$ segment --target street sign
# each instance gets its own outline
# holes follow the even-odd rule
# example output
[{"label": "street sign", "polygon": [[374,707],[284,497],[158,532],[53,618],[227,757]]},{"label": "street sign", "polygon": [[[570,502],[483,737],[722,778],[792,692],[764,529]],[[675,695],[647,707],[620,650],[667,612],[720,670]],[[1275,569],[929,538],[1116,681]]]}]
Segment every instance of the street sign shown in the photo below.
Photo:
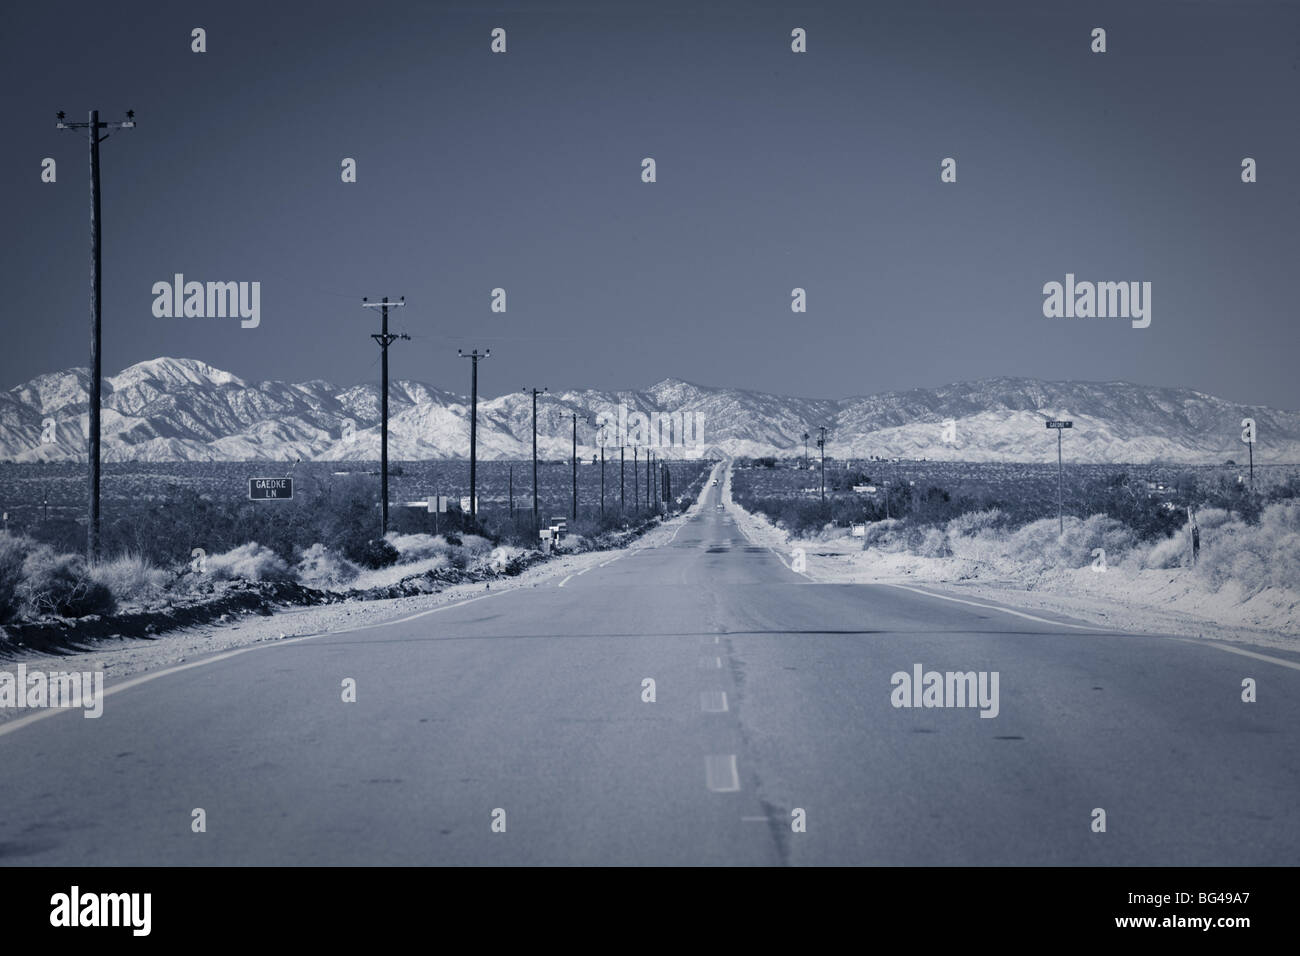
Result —
[{"label": "street sign", "polygon": [[248,496],[249,500],[293,499],[293,479],[288,477],[280,478],[250,478]]},{"label": "street sign", "polygon": [[1063,535],[1063,476],[1062,437],[1060,431],[1064,429],[1071,429],[1073,424],[1072,420],[1046,420],[1046,429],[1057,430],[1058,438],[1058,528],[1059,534]]},{"label": "street sign", "polygon": [[426,499],[427,509],[428,513],[447,513],[449,505],[449,500],[447,496],[430,496]]},{"label": "street sign", "polygon": [[865,537],[866,529],[866,524],[856,524],[852,526],[851,533],[853,537]]}]

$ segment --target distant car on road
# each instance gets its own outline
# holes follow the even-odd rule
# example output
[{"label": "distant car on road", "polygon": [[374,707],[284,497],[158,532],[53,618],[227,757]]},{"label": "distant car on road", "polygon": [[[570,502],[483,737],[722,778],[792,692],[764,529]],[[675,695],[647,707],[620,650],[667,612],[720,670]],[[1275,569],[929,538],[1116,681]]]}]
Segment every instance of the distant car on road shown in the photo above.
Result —
[{"label": "distant car on road", "polygon": [[719,483],[718,479],[714,478],[711,483],[713,484],[711,485],[718,485]]}]

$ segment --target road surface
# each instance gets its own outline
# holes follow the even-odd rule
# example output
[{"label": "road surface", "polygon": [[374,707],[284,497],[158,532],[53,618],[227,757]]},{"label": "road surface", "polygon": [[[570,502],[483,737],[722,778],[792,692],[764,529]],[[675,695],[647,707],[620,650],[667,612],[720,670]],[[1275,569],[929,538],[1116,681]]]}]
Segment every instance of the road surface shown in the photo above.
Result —
[{"label": "road surface", "polygon": [[[486,596],[398,623],[270,645],[161,676],[109,696],[98,721],[67,711],[0,734],[0,862],[10,865],[415,864],[1094,864],[1098,865],[1295,864],[1300,861],[1300,668],[1195,642],[1092,630],[888,587],[814,583],[741,535],[708,487],[701,509],[664,545],[625,552],[583,574]],[[925,669],[999,672],[999,713],[987,719],[971,708],[895,708],[891,675]],[[1258,682],[1258,703],[1240,701],[1245,677]],[[1106,832],[1093,832],[1094,808],[1106,811]],[[206,832],[192,832],[194,809],[205,811]],[[342,700],[346,678],[356,681],[356,702]],[[646,678],[654,681],[655,701],[643,701]]]}]

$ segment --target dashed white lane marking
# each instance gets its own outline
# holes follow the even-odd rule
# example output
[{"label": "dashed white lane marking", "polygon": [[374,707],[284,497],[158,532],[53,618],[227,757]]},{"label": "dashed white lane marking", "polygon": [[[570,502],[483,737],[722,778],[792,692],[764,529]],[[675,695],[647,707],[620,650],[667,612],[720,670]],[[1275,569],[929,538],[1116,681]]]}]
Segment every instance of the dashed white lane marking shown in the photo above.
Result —
[{"label": "dashed white lane marking", "polygon": [[722,713],[728,711],[727,697],[725,691],[717,690],[707,691],[701,693],[701,707],[704,712],[709,713]]},{"label": "dashed white lane marking", "polygon": [[711,755],[706,757],[706,783],[709,790],[715,792],[734,792],[740,790],[735,754]]},{"label": "dashed white lane marking", "polygon": [[570,575],[565,578],[559,583],[558,587],[562,588],[576,575]]},{"label": "dashed white lane marking", "polygon": [[722,665],[721,658],[716,656],[707,656],[699,658],[699,667],[703,669],[721,669]]}]

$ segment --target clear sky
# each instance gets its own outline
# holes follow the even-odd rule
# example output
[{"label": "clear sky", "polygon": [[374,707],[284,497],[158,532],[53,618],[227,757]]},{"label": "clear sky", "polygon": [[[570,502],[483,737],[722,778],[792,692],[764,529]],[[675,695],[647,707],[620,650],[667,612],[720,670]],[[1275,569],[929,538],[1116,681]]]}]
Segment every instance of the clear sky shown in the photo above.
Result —
[{"label": "clear sky", "polygon": [[[359,308],[362,295],[408,297],[392,326],[414,337],[392,346],[392,374],[467,392],[469,369],[455,348],[491,347],[479,384],[489,396],[529,386],[639,388],[666,378],[830,398],[1001,375],[1191,386],[1238,401],[1300,409],[1295,310],[1300,91],[1300,4],[1255,0],[1074,3],[895,0],[779,4],[755,2],[252,3],[23,3],[6,10],[0,53],[3,314],[8,347],[0,352],[0,386],[88,361],[88,195],[85,139],[53,129],[57,109],[80,121],[96,106],[110,120],[133,107],[140,125],[103,143],[105,373],[156,355],[197,357],[249,379],[371,381],[378,372],[373,313]],[[1042,285],[1070,273],[1082,280],[1152,282],[1152,324],[1044,318]],[[242,330],[237,320],[154,318],[151,286],[180,272],[190,280],[261,282],[261,326]],[[489,52],[492,28],[507,29],[507,54]],[[807,289],[808,313],[790,312],[792,288]],[[942,158],[957,159],[957,183],[940,183]],[[790,52],[792,28],[806,28],[808,53]],[[1256,158],[1259,182],[1241,183],[1241,160]],[[206,29],[208,53],[191,53],[190,30]],[[357,159],[358,182],[340,182],[342,158]],[[506,288],[508,312],[489,311],[492,288]],[[1106,28],[1108,52],[1090,52],[1092,28]],[[57,160],[57,183],[40,182],[42,158]],[[655,158],[658,182],[641,183],[641,159]]]}]

